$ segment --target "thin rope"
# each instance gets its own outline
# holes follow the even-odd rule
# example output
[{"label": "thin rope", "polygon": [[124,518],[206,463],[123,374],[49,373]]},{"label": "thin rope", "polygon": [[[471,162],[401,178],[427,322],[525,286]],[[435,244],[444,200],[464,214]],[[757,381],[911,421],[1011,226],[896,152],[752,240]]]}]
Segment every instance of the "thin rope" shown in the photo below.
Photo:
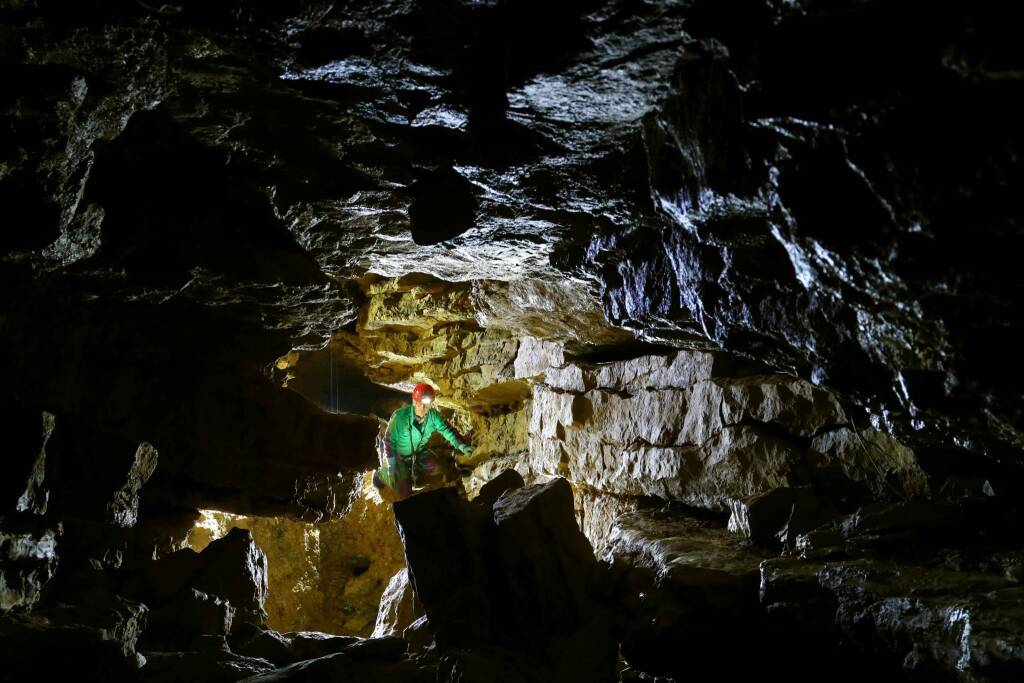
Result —
[{"label": "thin rope", "polygon": [[335,383],[334,376],[335,372],[334,361],[334,353],[333,344],[329,342],[329,407],[331,412],[336,412],[335,389]]}]

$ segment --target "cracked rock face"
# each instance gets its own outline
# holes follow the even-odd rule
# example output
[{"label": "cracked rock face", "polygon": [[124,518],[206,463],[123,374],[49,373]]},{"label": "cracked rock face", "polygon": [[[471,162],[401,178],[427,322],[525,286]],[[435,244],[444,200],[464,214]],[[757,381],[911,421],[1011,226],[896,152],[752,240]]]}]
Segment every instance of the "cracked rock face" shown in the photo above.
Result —
[{"label": "cracked rock face", "polygon": [[609,494],[656,497],[722,511],[731,499],[762,493],[781,486],[809,485],[833,471],[882,495],[915,496],[928,493],[927,477],[909,449],[885,434],[867,430],[868,439],[862,439],[834,394],[807,382],[783,375],[730,376],[731,370],[711,353],[681,351],[665,356],[645,356],[632,360],[594,365],[570,362],[546,372],[543,383],[534,384],[528,467],[539,474],[553,475],[566,472],[571,480]]}]

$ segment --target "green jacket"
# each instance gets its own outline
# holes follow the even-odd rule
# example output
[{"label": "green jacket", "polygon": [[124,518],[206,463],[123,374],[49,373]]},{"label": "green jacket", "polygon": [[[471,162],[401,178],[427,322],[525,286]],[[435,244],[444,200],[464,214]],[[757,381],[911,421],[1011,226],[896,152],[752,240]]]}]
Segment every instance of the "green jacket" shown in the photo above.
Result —
[{"label": "green jacket", "polygon": [[403,456],[409,456],[424,449],[435,431],[439,433],[454,446],[461,450],[465,448],[453,431],[441,416],[438,411],[431,407],[426,414],[422,423],[418,425],[415,423],[414,406],[410,404],[395,411],[390,418],[387,431],[390,444],[393,453]]}]

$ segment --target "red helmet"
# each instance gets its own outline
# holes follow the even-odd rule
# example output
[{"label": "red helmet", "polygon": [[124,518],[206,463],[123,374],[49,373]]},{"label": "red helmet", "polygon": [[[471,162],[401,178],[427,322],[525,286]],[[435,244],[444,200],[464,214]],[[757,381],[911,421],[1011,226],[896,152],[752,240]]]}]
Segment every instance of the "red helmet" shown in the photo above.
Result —
[{"label": "red helmet", "polygon": [[436,392],[434,390],[429,384],[423,383],[419,383],[414,389],[412,393],[412,398],[414,402],[432,403]]}]

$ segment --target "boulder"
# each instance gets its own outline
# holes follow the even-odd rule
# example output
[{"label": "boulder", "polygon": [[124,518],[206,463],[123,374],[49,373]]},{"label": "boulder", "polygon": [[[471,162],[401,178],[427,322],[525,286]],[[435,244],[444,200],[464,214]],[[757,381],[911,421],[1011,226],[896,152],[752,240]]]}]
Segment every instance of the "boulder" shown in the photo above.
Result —
[{"label": "boulder", "polygon": [[727,679],[746,675],[753,662],[771,672],[771,637],[763,628],[764,620],[758,601],[759,563],[771,554],[746,546],[717,521],[697,518],[679,512],[642,510],[622,515],[615,523],[604,558],[613,564],[611,589],[618,599],[622,656],[635,672],[681,680],[694,676],[705,678],[717,676]]},{"label": "boulder", "polygon": [[599,569],[591,546],[576,524],[572,489],[566,480],[559,478],[545,484],[507,490],[493,505],[494,535],[492,569],[503,577],[503,587],[494,593],[497,640],[510,647],[525,650],[552,664],[558,680],[602,681],[615,679],[614,667],[616,646],[608,613],[595,597]]},{"label": "boulder", "polygon": [[199,683],[230,683],[274,670],[274,665],[267,660],[245,656],[218,649],[208,651],[170,652],[145,652],[146,663],[138,673],[138,679],[143,683],[177,683],[184,681]]},{"label": "boulder", "polygon": [[826,527],[798,537],[796,547],[801,557],[769,559],[760,565],[760,598],[770,630],[806,642],[817,663],[843,670],[852,680],[863,675],[920,680],[1004,681],[1018,679],[1024,672],[1024,597],[1020,584],[1024,562],[1019,529],[1019,511],[1011,504],[987,497],[944,502],[913,500],[895,504],[879,503],[868,505]]},{"label": "boulder", "polygon": [[[296,656],[292,648],[292,639],[271,629],[260,629],[243,641],[237,638],[232,639],[235,643],[232,648],[237,653],[245,656],[267,660],[277,666],[282,666],[307,657],[301,656]],[[322,656],[319,652],[309,657]]]},{"label": "boulder", "polygon": [[336,681],[359,681],[363,683],[421,683],[426,680],[433,681],[434,677],[432,670],[428,669],[421,674],[415,663],[407,659],[401,659],[397,661],[382,661],[378,659],[356,659],[345,653],[338,653],[318,658],[300,661],[265,673],[242,679],[247,683],[330,683]]},{"label": "boulder", "polygon": [[822,562],[793,559],[768,560],[761,566],[761,601],[769,616],[768,628],[784,630],[805,645],[820,665],[839,669],[853,680],[858,674],[886,678],[905,677],[914,680],[966,680],[984,682],[1016,680],[1024,676],[1024,589],[1005,576],[974,571],[950,571],[940,566],[914,565],[881,559],[860,558],[849,560]]},{"label": "boulder", "polygon": [[405,545],[410,577],[436,637],[437,648],[443,653],[494,648],[533,660],[555,680],[613,681],[616,646],[609,617],[598,596],[599,571],[591,547],[576,523],[572,490],[564,479],[555,479],[547,484],[505,488],[490,510],[459,499],[453,490],[440,490],[417,495],[395,504],[396,517]]},{"label": "boulder", "polygon": [[77,680],[116,680],[131,677],[145,660],[136,653],[136,644],[146,624],[148,610],[145,605],[127,600],[119,596],[98,596],[95,600],[77,605],[59,604],[25,613],[9,612],[0,618],[0,659],[3,675],[9,680],[27,680],[35,678],[50,680],[72,679]]},{"label": "boulder", "polygon": [[226,599],[236,608],[237,618],[254,623],[263,623],[267,617],[263,606],[266,600],[268,580],[266,556],[256,543],[248,530],[234,528],[224,537],[210,543],[199,556],[201,561],[199,570],[192,579],[195,588]]},{"label": "boulder", "polygon": [[394,504],[395,516],[405,549],[407,564],[414,591],[421,602],[433,628],[439,646],[444,648],[459,647],[488,642],[491,637],[491,594],[488,581],[489,566],[484,555],[483,545],[492,522],[486,512],[462,500],[452,488],[445,488],[416,495]]},{"label": "boulder", "polygon": [[403,568],[393,576],[381,597],[376,623],[372,636],[376,638],[400,634],[422,613],[422,608],[417,609],[416,599],[409,578],[408,570]]},{"label": "boulder", "polygon": [[730,502],[731,514],[728,524],[728,529],[765,547],[774,548],[793,548],[798,535],[806,533],[829,522],[839,514],[830,499],[815,495],[810,489],[783,487],[760,494]]},{"label": "boulder", "polygon": [[289,641],[289,650],[292,661],[298,661],[306,659],[313,659],[345,651],[347,647],[359,641],[359,638],[352,636],[344,636],[308,631],[289,632],[282,635]]},{"label": "boulder", "polygon": [[128,593],[154,606],[161,605],[188,589],[193,588],[208,595],[227,600],[235,610],[234,620],[258,624],[264,623],[266,616],[263,606],[267,596],[267,563],[265,553],[255,544],[250,531],[234,527],[227,535],[212,542],[199,554],[188,548],[180,550],[142,567],[128,577],[125,588]]},{"label": "boulder", "polygon": [[427,616],[424,614],[418,618],[402,632],[402,637],[409,645],[409,650],[413,652],[421,652],[426,651],[434,647],[434,635]]},{"label": "boulder", "polygon": [[900,503],[876,503],[864,506],[853,513],[836,520],[834,524],[816,529],[797,536],[794,545],[803,558],[824,558],[840,554],[855,555],[863,552],[888,553],[895,557],[914,558],[932,549],[960,544],[968,547],[980,540],[978,529],[988,527],[988,533],[996,533],[1005,538],[1014,538],[1012,516],[1000,517],[1000,513],[1010,512],[997,506],[993,509],[964,509],[953,503],[937,501],[914,500]]},{"label": "boulder", "polygon": [[25,512],[0,516],[0,614],[14,608],[29,608],[39,600],[43,588],[53,577],[57,564],[57,532],[45,525],[41,519]]},{"label": "boulder", "polygon": [[525,487],[525,482],[521,474],[513,469],[507,469],[491,479],[481,487],[473,502],[486,510],[490,510],[495,502],[507,491]]},{"label": "boulder", "polygon": [[193,588],[186,588],[168,601],[154,607],[151,611],[141,647],[148,651],[187,651],[197,639],[203,636],[212,636],[223,637],[230,633],[236,609],[230,603],[219,597],[208,595]]},{"label": "boulder", "polygon": [[394,636],[386,636],[378,638],[361,639],[345,647],[343,651],[355,661],[377,660],[387,662],[393,662],[399,660],[408,648],[408,644],[403,638]]},{"label": "boulder", "polygon": [[440,655],[436,683],[546,683],[562,679],[553,678],[550,670],[545,664],[519,652],[491,646],[474,648],[470,650],[454,650]]}]

